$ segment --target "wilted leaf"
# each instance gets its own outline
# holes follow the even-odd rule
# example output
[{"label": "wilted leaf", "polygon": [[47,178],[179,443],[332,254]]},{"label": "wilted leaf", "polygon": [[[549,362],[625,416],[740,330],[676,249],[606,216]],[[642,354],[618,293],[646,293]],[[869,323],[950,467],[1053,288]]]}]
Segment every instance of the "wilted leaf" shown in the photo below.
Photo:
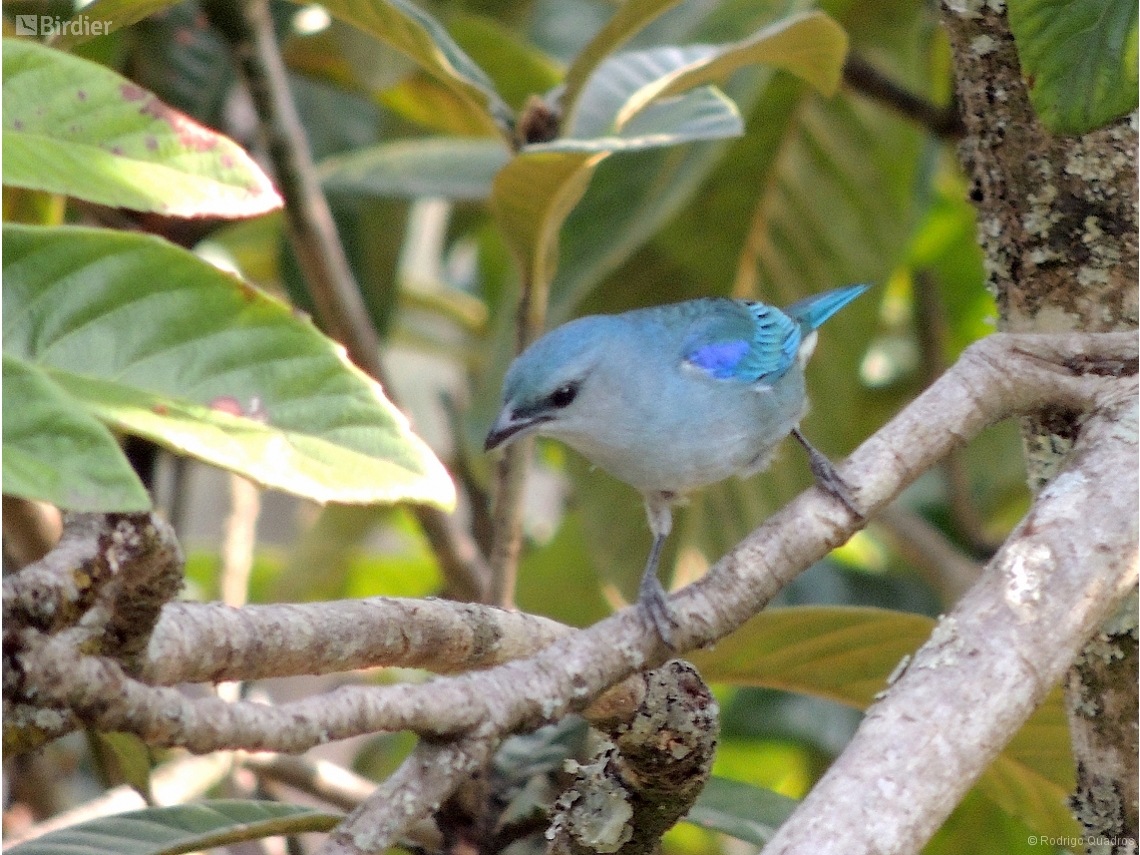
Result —
[{"label": "wilted leaf", "polygon": [[3,54],[3,179],[6,184],[64,194],[100,204],[179,216],[245,217],[279,208],[283,204],[268,178],[239,145],[172,109],[127,79],[98,64],[26,41],[5,39]]}]

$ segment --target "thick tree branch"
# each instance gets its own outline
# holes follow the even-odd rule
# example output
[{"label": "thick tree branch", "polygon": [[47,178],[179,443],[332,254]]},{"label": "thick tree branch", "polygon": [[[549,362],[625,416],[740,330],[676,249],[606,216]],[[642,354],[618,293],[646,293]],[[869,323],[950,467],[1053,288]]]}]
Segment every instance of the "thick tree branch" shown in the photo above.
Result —
[{"label": "thick tree branch", "polygon": [[[1037,117],[1004,5],[945,3],[944,21],[953,52],[956,83],[967,131],[958,152],[972,183],[970,197],[978,209],[979,236],[990,286],[998,301],[1002,329],[1021,332],[1132,330],[1140,323],[1136,283],[1140,270],[1140,206],[1137,195],[1137,112],[1078,136],[1051,133]],[[1135,852],[1138,833],[1135,663],[1140,653],[1136,632],[1108,626],[1078,657],[1065,685],[1077,776],[1077,791],[1071,803],[1089,838],[1111,839],[1111,852]],[[1045,410],[1020,419],[1031,489],[1044,488],[1058,471],[1080,430],[1080,413]]]},{"label": "thick tree branch", "polygon": [[420,668],[439,673],[455,673],[484,668],[530,655],[573,629],[546,618],[486,606],[448,601],[376,597],[364,599],[300,604],[254,605],[236,609],[217,603],[169,603],[152,635],[141,677],[155,686],[183,682],[213,682],[331,673],[381,666]]},{"label": "thick tree branch", "polygon": [[[225,704],[215,699],[191,700],[173,690],[150,687],[131,679],[113,660],[79,656],[67,636],[43,637],[30,629],[20,656],[25,680],[39,702],[71,709],[92,727],[140,733],[153,745],[185,745],[196,751],[235,747],[299,751],[324,741],[383,730],[408,729],[431,735],[455,734],[489,721],[500,732],[536,725],[585,708],[600,692],[638,670],[659,665],[669,653],[635,610],[626,610],[590,628],[559,640],[530,659],[417,686],[370,687],[348,686],[322,697],[274,707],[248,703]],[[1131,382],[1112,375],[1136,373],[1137,342],[1129,333],[1092,336],[993,336],[972,346],[951,370],[855,452],[840,472],[848,483],[860,485],[855,498],[870,516],[895,498],[901,490],[953,448],[998,419],[1046,405],[1088,410],[1102,386]],[[676,638],[684,650],[708,644],[732,631],[762,608],[787,581],[848,538],[861,522],[813,488],[776,514],[716,565],[708,575],[671,598],[681,625]]]},{"label": "thick tree branch", "polygon": [[102,731],[122,730],[139,734],[152,746],[182,746],[198,754],[220,749],[270,750],[296,754],[321,743],[363,734],[407,730],[433,735],[458,734],[485,720],[485,706],[466,692],[455,693],[431,684],[399,685],[394,693],[364,686],[343,686],[331,692],[288,704],[270,705],[247,701],[229,703],[216,697],[192,698],[175,689],[149,686],[129,677],[113,659],[82,655],[66,635],[44,636],[27,630],[17,659],[25,681],[39,701],[74,710],[86,725]]},{"label": "thick tree branch", "polygon": [[651,855],[657,851],[661,836],[688,812],[710,776],[719,731],[718,708],[715,699],[692,665],[679,659],[645,674],[646,693],[634,716],[611,722],[606,730],[610,739],[596,754],[592,763],[576,764],[574,780],[555,802],[548,835],[550,855],[593,855],[604,852],[619,855]]},{"label": "thick tree branch", "polygon": [[834,853],[911,853],[919,850],[1064,673],[1095,628],[1137,585],[1137,402],[1135,384],[1121,396],[1108,397],[1084,425],[1068,466],[1042,491],[1031,510],[987,567],[982,578],[938,627],[882,701],[871,708],[849,746],[764,850],[775,855]]},{"label": "thick tree branch", "polygon": [[134,656],[145,646],[163,605],[181,588],[181,552],[170,526],[154,514],[69,514],[65,516],[65,530],[56,548],[38,561],[3,579],[3,621],[6,628],[32,626],[48,632],[72,625],[97,606],[101,606],[101,621],[86,620],[87,633],[103,637],[97,650]]},{"label": "thick tree branch", "polygon": [[320,851],[320,855],[363,855],[367,853],[382,852],[400,840],[417,819],[432,815],[461,782],[487,764],[497,744],[497,739],[489,733],[443,743],[422,741],[394,774],[390,777],[335,830],[331,833]]}]

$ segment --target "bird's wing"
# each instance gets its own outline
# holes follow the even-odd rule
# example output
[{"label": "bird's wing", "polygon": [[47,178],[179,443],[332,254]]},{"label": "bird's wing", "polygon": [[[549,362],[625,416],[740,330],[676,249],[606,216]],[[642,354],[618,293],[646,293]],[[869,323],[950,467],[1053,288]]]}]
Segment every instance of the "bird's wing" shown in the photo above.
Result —
[{"label": "bird's wing", "polygon": [[684,359],[688,363],[704,371],[713,378],[751,383],[763,383],[777,379],[795,360],[802,336],[799,324],[779,309],[759,302],[732,301],[733,312],[720,313],[695,323],[685,343]]}]

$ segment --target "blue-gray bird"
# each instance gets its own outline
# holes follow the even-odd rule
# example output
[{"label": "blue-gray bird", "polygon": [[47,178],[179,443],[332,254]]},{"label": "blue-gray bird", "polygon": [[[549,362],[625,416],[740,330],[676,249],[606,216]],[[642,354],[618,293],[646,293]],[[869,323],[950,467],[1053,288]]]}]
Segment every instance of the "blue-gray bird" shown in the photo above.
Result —
[{"label": "blue-gray bird", "polygon": [[777,444],[791,433],[804,447],[818,483],[858,515],[844,485],[826,457],[809,444],[797,428],[807,409],[803,369],[815,346],[818,326],[868,288],[859,284],[808,297],[782,310],[759,302],[719,298],[707,298],[605,316],[582,317],[545,334],[514,360],[504,380],[502,409],[485,442],[487,451],[533,432],[559,439],[611,474],[642,492],[654,541],[639,589],[639,604],[667,645],[672,646],[673,619],[657,574],[658,555],[672,525],[671,504],[693,490],[738,475],[744,478],[767,467]]}]

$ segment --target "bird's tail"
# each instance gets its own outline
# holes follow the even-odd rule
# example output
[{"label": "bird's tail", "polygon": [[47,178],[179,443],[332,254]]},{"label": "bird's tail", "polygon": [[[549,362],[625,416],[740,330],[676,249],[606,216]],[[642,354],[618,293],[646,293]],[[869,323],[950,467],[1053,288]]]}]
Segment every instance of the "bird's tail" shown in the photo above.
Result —
[{"label": "bird's tail", "polygon": [[805,331],[815,330],[834,314],[869,288],[865,283],[832,290],[805,298],[783,309],[783,312],[798,322]]}]

